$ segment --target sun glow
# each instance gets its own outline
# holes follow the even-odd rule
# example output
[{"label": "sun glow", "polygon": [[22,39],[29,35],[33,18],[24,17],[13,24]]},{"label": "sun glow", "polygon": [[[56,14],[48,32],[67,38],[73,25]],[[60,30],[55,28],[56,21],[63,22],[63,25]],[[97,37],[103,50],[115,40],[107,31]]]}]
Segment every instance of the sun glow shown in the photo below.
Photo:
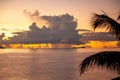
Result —
[{"label": "sun glow", "polygon": [[108,42],[104,41],[90,41],[89,43],[76,45],[74,44],[53,44],[49,43],[35,44],[3,44],[2,46],[6,48],[31,48],[29,49],[33,48],[31,49],[44,48],[51,48],[49,49],[54,48],[117,48],[118,41],[106,41]]},{"label": "sun glow", "polygon": [[52,44],[48,43],[47,44],[43,43],[41,44],[13,44],[5,45],[4,43],[4,47],[13,48],[52,48]]},{"label": "sun glow", "polygon": [[6,48],[34,48],[32,49],[36,48],[34,49],[39,48],[73,48],[74,47],[73,44],[55,44],[47,43],[44,43],[40,44],[3,44],[2,46]]},{"label": "sun glow", "polygon": [[86,43],[86,46],[88,46],[92,48],[113,48],[117,47],[117,45],[118,41],[91,41],[88,43]]}]

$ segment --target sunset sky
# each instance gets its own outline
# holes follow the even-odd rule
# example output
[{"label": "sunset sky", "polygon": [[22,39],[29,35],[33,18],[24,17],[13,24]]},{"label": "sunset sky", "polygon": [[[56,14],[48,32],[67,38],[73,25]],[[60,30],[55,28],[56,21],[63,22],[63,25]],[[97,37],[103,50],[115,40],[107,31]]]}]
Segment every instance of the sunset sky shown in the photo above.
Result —
[{"label": "sunset sky", "polygon": [[34,12],[36,10],[38,10],[40,13],[40,15],[59,15],[63,14],[68,13],[76,18],[77,18],[78,22],[78,28],[84,28],[88,29],[90,27],[90,23],[89,23],[93,12],[94,13],[101,13],[101,10],[103,10],[110,15],[110,16],[115,17],[118,15],[120,8],[119,6],[120,2],[119,0],[0,0],[0,28],[15,29],[28,29],[28,26],[32,23],[24,16],[23,12],[25,9],[29,11]]},{"label": "sunset sky", "polygon": [[[31,25],[34,20],[30,20],[25,14],[25,11],[31,15],[33,15],[37,9],[38,13],[39,11],[39,16],[42,17],[47,16],[52,16],[56,15],[57,16],[61,15],[61,16],[66,14],[66,13],[74,17],[74,18],[77,22],[77,29],[86,29],[91,30],[90,25],[91,27],[90,23],[93,13],[102,13],[101,9],[102,10],[104,11],[113,18],[114,18],[115,20],[118,15],[120,10],[119,3],[120,5],[120,0],[0,0],[0,33],[4,32],[5,34],[6,32],[6,36],[12,36],[11,32],[19,32],[25,30],[29,30],[29,26]],[[36,24],[40,27],[41,27],[46,24],[41,22],[42,25]]]}]

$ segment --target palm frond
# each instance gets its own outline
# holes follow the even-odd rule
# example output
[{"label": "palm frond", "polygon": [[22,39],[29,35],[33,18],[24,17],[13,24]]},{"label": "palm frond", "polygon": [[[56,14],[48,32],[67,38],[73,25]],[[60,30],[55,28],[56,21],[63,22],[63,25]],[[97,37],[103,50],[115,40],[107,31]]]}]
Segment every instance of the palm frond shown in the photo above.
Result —
[{"label": "palm frond", "polygon": [[95,31],[96,28],[106,28],[108,31],[113,33],[114,36],[115,34],[116,38],[118,38],[120,41],[120,24],[116,21],[108,16],[104,14],[98,15],[100,14],[94,14],[94,17],[92,19],[92,27]]},{"label": "palm frond", "polygon": [[105,52],[100,52],[90,56],[84,59],[80,65],[80,74],[83,74],[86,70],[92,66],[96,65],[97,67],[101,67],[99,66],[104,67],[111,70],[118,71],[116,72],[120,73],[120,52],[118,51],[103,51]]},{"label": "palm frond", "polygon": [[113,80],[120,80],[120,77],[115,77],[117,78],[110,79]]}]

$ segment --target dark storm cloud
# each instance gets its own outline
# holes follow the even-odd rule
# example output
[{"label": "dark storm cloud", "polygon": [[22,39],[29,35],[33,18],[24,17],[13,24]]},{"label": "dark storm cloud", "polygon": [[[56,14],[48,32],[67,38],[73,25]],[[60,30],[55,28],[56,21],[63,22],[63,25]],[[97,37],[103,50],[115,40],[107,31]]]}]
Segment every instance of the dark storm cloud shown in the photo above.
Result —
[{"label": "dark storm cloud", "polygon": [[37,25],[41,24],[46,25],[48,26],[46,27],[48,27],[54,30],[54,29],[58,29],[58,28],[62,30],[67,30],[65,29],[69,30],[67,29],[71,30],[76,29],[77,25],[77,22],[74,17],[68,14],[66,14],[58,16],[42,16],[38,15],[40,14],[37,9],[34,13],[29,12],[26,10],[24,10],[24,13],[27,18],[28,16],[28,20],[29,18],[32,22],[36,22]]},{"label": "dark storm cloud", "polygon": [[56,32],[51,29],[52,28],[46,28],[48,27],[44,26],[41,28],[40,29],[37,25],[36,27],[36,23],[31,23],[33,24],[29,26],[30,31],[18,32],[11,33],[15,35],[13,37],[9,37],[9,40],[6,42],[11,43],[50,43],[48,42],[53,43],[62,43],[60,42],[65,43],[82,43],[80,42],[79,41],[79,40],[81,36],[79,35],[78,35],[77,31],[69,32],[65,30],[64,31],[58,30]]},{"label": "dark storm cloud", "polygon": [[8,37],[8,40],[6,40],[6,43],[20,43],[25,40],[24,36],[25,38],[25,33],[27,32],[23,31],[25,32],[15,32],[11,33],[15,36],[11,37]]},{"label": "dark storm cloud", "polygon": [[[109,33],[101,32],[97,33],[99,32],[94,32],[94,33],[89,30],[83,29],[76,29],[77,25],[77,22],[74,17],[68,14],[65,14],[57,16],[40,16],[39,12],[37,11],[36,11],[33,13],[25,11],[24,10],[25,15],[31,20],[32,20],[33,23],[29,26],[29,30],[27,31],[18,31],[11,34],[15,34],[14,35],[13,37],[9,37],[7,42],[12,43],[77,43],[77,44],[82,42],[79,41],[89,41],[93,40],[102,41],[112,41],[116,40],[114,36]],[[78,33],[78,32],[82,32],[81,31],[87,32],[80,35]],[[42,26],[39,26],[38,28],[39,23],[40,25],[42,22]]]},{"label": "dark storm cloud", "polygon": [[116,39],[113,35],[107,32],[92,32],[88,33],[84,33],[81,39],[83,41],[115,41]]},{"label": "dark storm cloud", "polygon": [[55,28],[55,30],[59,28],[61,30],[75,30],[77,26],[77,22],[76,22],[74,17],[68,14],[63,14],[65,15],[55,16],[42,16],[41,18],[46,21],[47,21],[47,23],[49,27],[50,28],[54,30]]},{"label": "dark storm cloud", "polygon": [[41,27],[43,28],[38,28],[38,26],[36,26],[36,23],[32,23],[31,27],[30,25],[29,27],[30,31],[27,31],[26,34],[26,40],[27,40],[31,41],[29,40],[34,41],[43,41],[50,40],[50,36],[51,34],[50,29],[45,26]]},{"label": "dark storm cloud", "polygon": [[[42,42],[49,43],[49,42],[54,43],[78,43],[76,44],[80,43],[79,39],[81,38],[81,35],[78,35],[78,30],[76,30],[77,24],[77,22],[74,17],[68,14],[65,14],[57,16],[39,16],[39,12],[37,11],[36,11],[33,13],[25,11],[24,10],[25,15],[33,22],[32,25],[29,26],[29,30],[27,31],[20,32],[16,32],[12,33],[15,35],[13,37],[9,37],[9,41],[7,42],[13,42],[14,40],[14,44],[16,40],[16,43],[42,43]],[[46,22],[41,26],[39,27],[36,25],[41,23],[40,22]]]}]

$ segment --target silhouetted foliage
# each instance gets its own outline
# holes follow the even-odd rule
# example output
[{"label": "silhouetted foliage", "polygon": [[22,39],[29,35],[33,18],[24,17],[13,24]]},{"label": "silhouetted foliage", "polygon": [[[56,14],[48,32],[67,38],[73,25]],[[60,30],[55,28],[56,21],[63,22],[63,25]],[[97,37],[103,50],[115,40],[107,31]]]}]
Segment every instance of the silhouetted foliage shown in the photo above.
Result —
[{"label": "silhouetted foliage", "polygon": [[[106,14],[94,14],[94,17],[92,19],[92,26],[94,30],[97,28],[105,28],[110,32],[112,32],[114,36],[115,35],[120,41],[120,24],[116,21],[110,17]],[[117,19],[120,19],[120,15],[119,15]]]},{"label": "silhouetted foliage", "polygon": [[120,80],[120,77],[115,77],[117,78],[110,79],[113,80]]},{"label": "silhouetted foliage", "polygon": [[[100,52],[93,55],[89,56],[82,61],[80,65],[80,74],[82,74],[90,67],[96,65],[98,67],[104,67],[108,69],[113,70],[119,73],[120,75],[120,51],[103,51],[105,52]],[[116,39],[117,37],[119,41],[120,39],[120,24],[116,21],[108,16],[104,11],[103,13],[105,14],[94,14],[94,17],[92,19],[92,27],[95,31],[96,28],[106,28],[108,31],[113,33],[116,37]],[[113,78],[115,79],[111,79],[114,80],[120,80],[120,78]],[[120,20],[120,14],[117,19],[118,20]]]},{"label": "silhouetted foliage", "polygon": [[84,59],[80,65],[80,74],[82,74],[90,67],[96,65],[98,67],[102,66],[100,67],[107,67],[105,68],[110,69],[118,72],[119,74],[120,72],[120,52],[118,51],[103,51],[105,52],[100,52],[96,54],[90,56]]}]

